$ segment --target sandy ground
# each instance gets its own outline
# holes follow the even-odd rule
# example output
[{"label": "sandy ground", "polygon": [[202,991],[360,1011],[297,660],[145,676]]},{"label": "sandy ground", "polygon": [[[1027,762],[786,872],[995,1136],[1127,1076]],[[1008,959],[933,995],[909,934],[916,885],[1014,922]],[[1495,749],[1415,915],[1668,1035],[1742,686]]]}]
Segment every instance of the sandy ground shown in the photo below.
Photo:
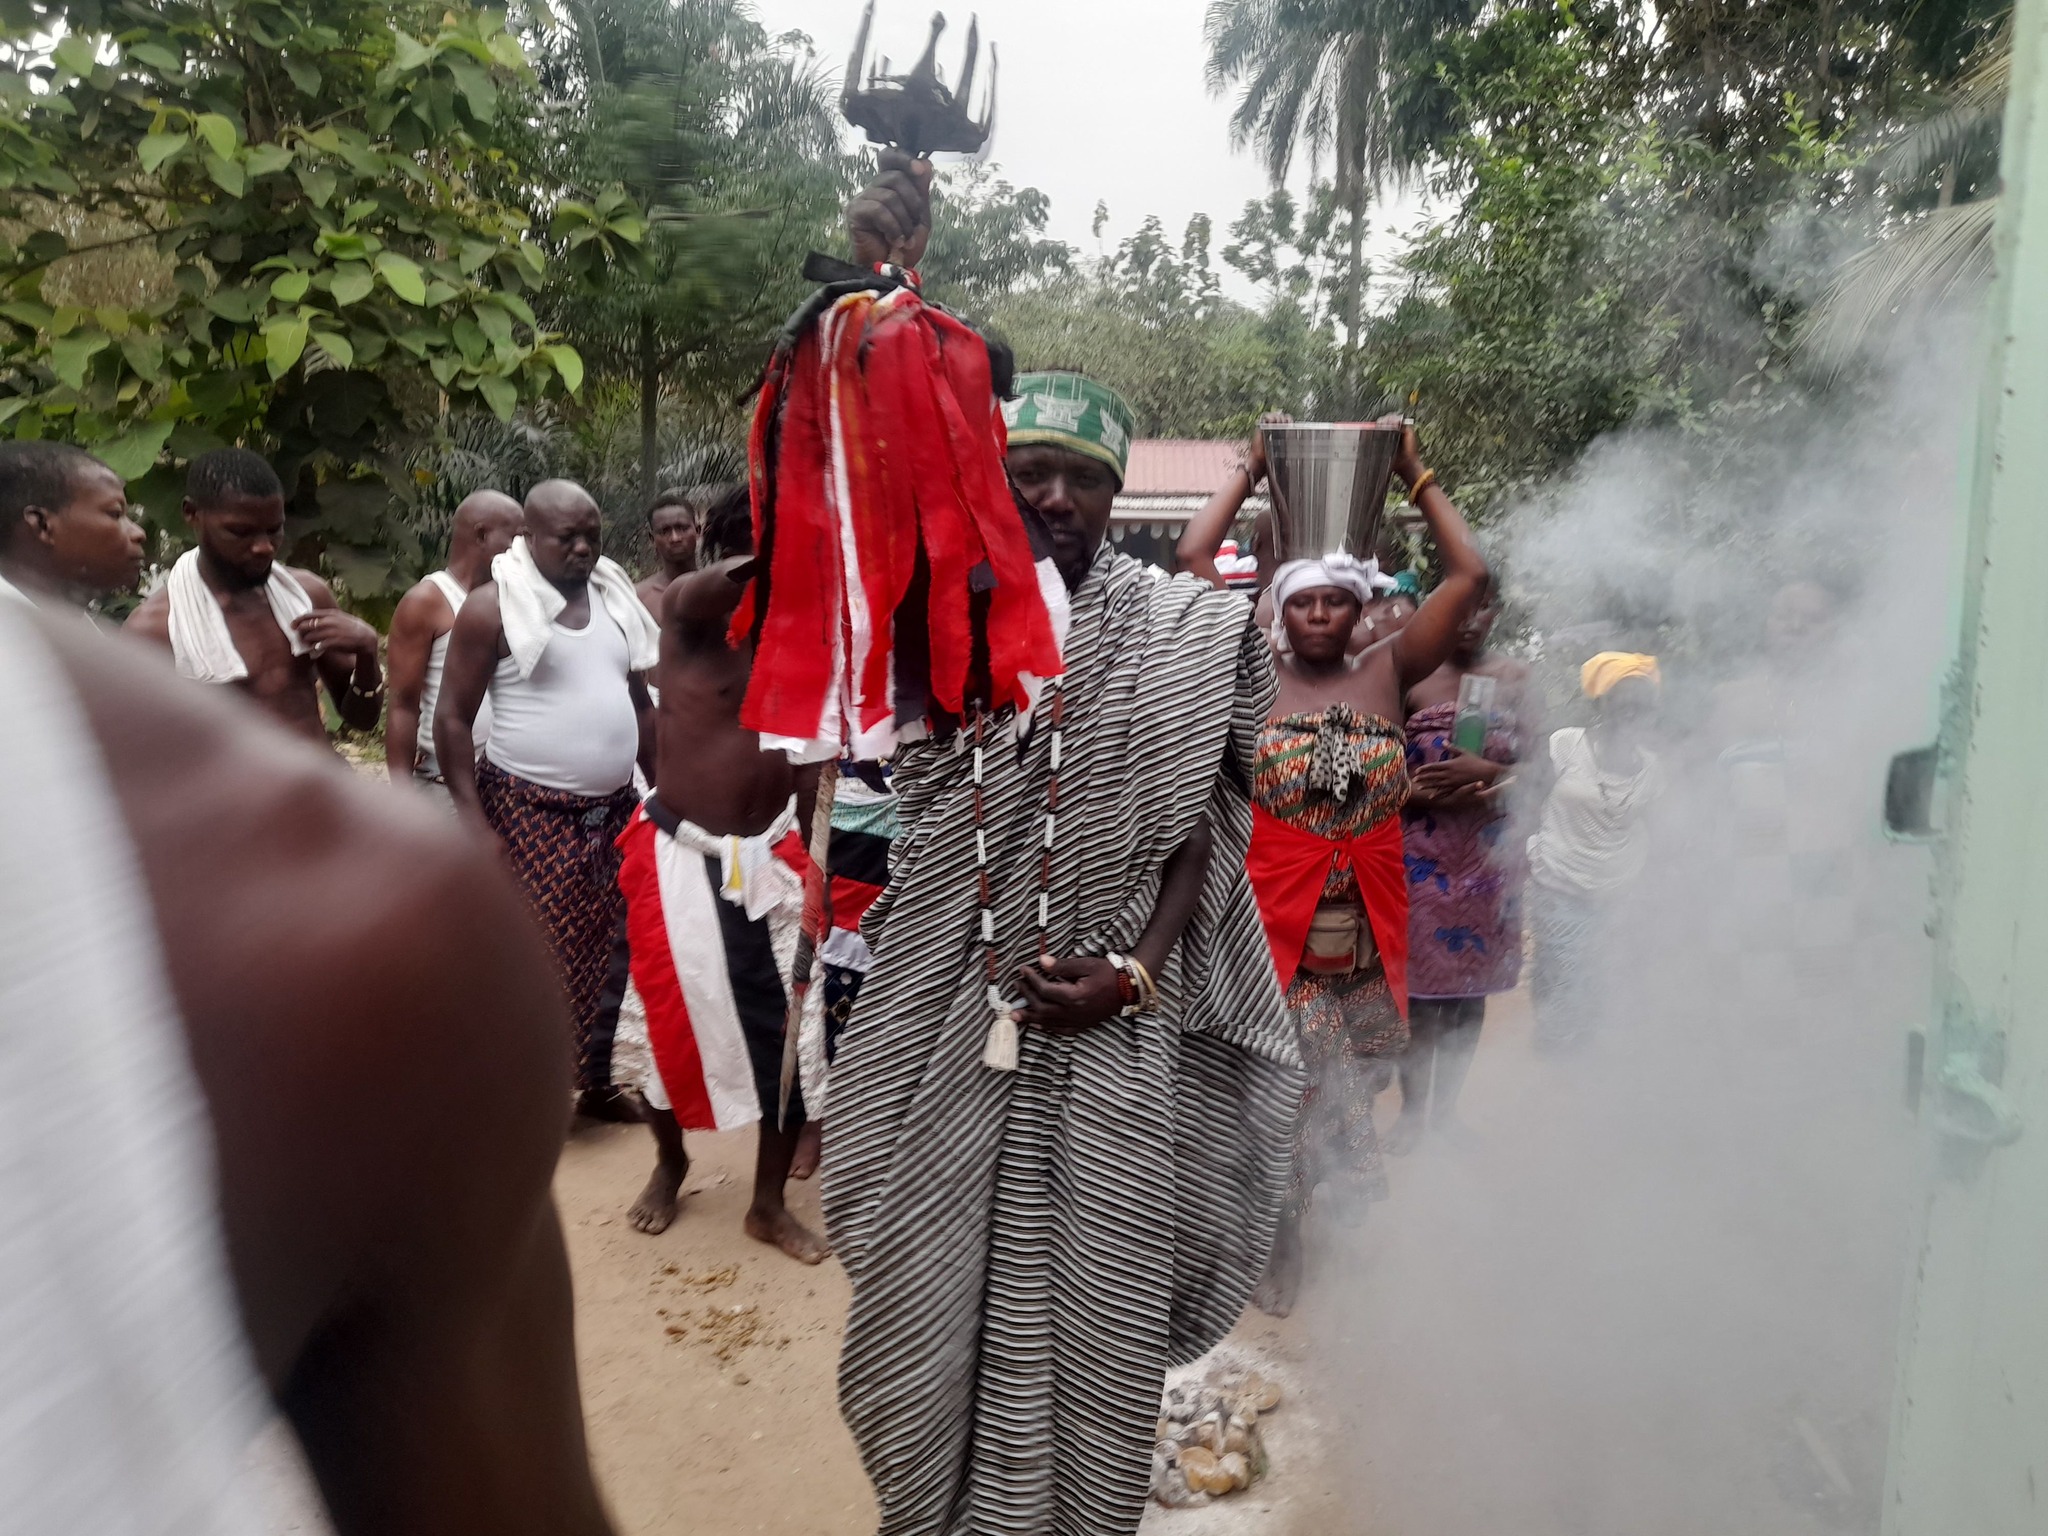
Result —
[{"label": "sandy ground", "polygon": [[[806,1270],[743,1235],[740,1226],[751,1182],[752,1133],[694,1137],[684,1213],[665,1235],[648,1239],[625,1224],[622,1212],[645,1178],[652,1146],[638,1128],[606,1128],[578,1136],[566,1150],[557,1181],[577,1282],[579,1346],[593,1454],[622,1536],[696,1532],[762,1533],[766,1536],[871,1536],[875,1503],[835,1404],[834,1375],[848,1287],[836,1263]],[[1276,1476],[1256,1491],[1205,1510],[1172,1515],[1157,1510],[1148,1526],[1183,1536],[1222,1536],[1279,1514],[1289,1480]],[[1291,1383],[1300,1378],[1303,1350],[1293,1330],[1253,1314],[1228,1346]],[[1293,1401],[1266,1421],[1275,1468],[1312,1459],[1311,1415]],[[807,1185],[791,1201],[806,1222],[818,1221],[816,1189]]]},{"label": "sandy ground", "polygon": [[[683,1213],[667,1233],[650,1239],[622,1219],[651,1165],[651,1142],[637,1127],[605,1127],[581,1133],[566,1147],[555,1184],[575,1273],[578,1341],[592,1455],[621,1536],[665,1536],[669,1533],[763,1533],[767,1536],[871,1536],[874,1500],[836,1406],[833,1379],[848,1287],[836,1263],[804,1269],[743,1235],[740,1224],[751,1183],[752,1133],[691,1137],[692,1164]],[[1153,1511],[1145,1530],[1199,1536],[1272,1529],[1316,1458],[1314,1416],[1291,1396],[1285,1408],[1264,1420],[1276,1476],[1249,1493],[1196,1512]],[[275,1427],[254,1456],[271,1505],[274,1536],[328,1536],[328,1528],[302,1478],[288,1434]],[[1252,1314],[1226,1347],[1292,1387],[1301,1379],[1306,1349],[1297,1329]],[[792,1207],[807,1222],[818,1222],[816,1186],[803,1186],[793,1195]]]},{"label": "sandy ground", "polygon": [[[593,1455],[622,1536],[711,1531],[830,1536],[873,1530],[874,1504],[832,1395],[839,1329],[847,1302],[846,1281],[835,1263],[808,1270],[745,1236],[740,1223],[751,1191],[752,1132],[689,1138],[692,1165],[682,1214],[666,1234],[650,1238],[631,1229],[622,1215],[652,1166],[652,1142],[638,1127],[609,1127],[581,1134],[567,1147],[556,1182],[577,1285],[579,1350]],[[807,1223],[819,1224],[815,1185],[798,1187],[791,1206]]]},{"label": "sandy ground", "polygon": [[[1689,1134],[1683,1098],[1668,1091],[1641,1106],[1656,1127],[1588,1122],[1581,1068],[1558,1068],[1533,1055],[1525,1000],[1497,999],[1464,1099],[1465,1135],[1389,1163],[1395,1196],[1348,1232],[1329,1217],[1314,1237],[1302,1310],[1283,1324],[1250,1313],[1225,1346],[1287,1386],[1287,1404],[1263,1420],[1273,1472],[1258,1488],[1197,1511],[1149,1511],[1144,1536],[1638,1536],[1823,1535],[1864,1530],[1882,1457],[1892,1303],[1875,1256],[1797,1284],[1813,1248],[1771,1239],[1761,1293],[1740,1284],[1745,1228],[1715,1195],[1674,1200],[1667,1124]],[[643,1237],[623,1220],[651,1165],[652,1143],[637,1126],[585,1131],[566,1147],[555,1184],[575,1272],[578,1340],[593,1456],[621,1536],[732,1532],[793,1536],[870,1536],[875,1504],[835,1405],[834,1370],[848,1288],[835,1263],[807,1270],[743,1236],[753,1134],[694,1137],[684,1212],[664,1236]],[[321,1536],[319,1515],[287,1491],[280,1495],[277,1536]],[[1728,1097],[1717,1085],[1706,1130],[1718,1164]],[[1627,1179],[1601,1173],[1618,1142],[1639,1154]],[[803,1220],[818,1222],[816,1188],[801,1186],[791,1202]],[[273,1445],[265,1456],[276,1478],[287,1453]],[[1399,1105],[1393,1092],[1380,1101],[1383,1128]]]}]

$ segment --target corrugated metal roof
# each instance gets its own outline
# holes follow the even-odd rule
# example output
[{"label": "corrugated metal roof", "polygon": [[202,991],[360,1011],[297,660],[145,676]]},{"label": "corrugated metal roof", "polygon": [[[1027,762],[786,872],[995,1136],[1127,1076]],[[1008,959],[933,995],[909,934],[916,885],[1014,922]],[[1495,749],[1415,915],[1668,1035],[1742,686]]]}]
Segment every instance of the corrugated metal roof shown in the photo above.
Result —
[{"label": "corrugated metal roof", "polygon": [[[1208,501],[1207,495],[1134,495],[1127,492],[1118,496],[1114,505],[1114,515],[1120,519],[1142,517],[1176,517],[1184,521],[1202,508]],[[1269,509],[1270,504],[1264,495],[1255,495],[1245,500],[1240,516],[1254,516]]]},{"label": "corrugated metal roof", "polygon": [[1141,439],[1132,442],[1124,488],[1125,494],[1136,496],[1184,495],[1205,498],[1214,492],[1240,464],[1246,447],[1241,440]]}]

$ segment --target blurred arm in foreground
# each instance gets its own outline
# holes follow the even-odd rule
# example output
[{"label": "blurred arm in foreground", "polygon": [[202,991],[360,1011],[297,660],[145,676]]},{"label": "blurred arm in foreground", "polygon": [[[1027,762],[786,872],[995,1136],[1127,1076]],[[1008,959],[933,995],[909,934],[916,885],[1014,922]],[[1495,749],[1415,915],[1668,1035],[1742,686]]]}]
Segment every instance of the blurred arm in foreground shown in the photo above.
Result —
[{"label": "blurred arm in foreground", "polygon": [[[15,754],[97,761],[127,841],[101,875],[111,945],[145,978],[169,983],[157,1012],[179,1021],[210,1125],[226,1264],[255,1364],[297,1430],[341,1534],[604,1533],[609,1529],[587,1463],[573,1349],[569,1272],[549,1185],[562,1134],[567,1065],[555,988],[511,891],[484,855],[425,807],[363,795],[321,753],[198,689],[166,688],[161,670],[108,641],[46,621],[31,629],[0,616],[11,686],[29,691]],[[48,958],[17,946],[0,995],[20,1000],[39,963],[79,975],[75,948],[53,944]],[[138,1477],[90,1496],[147,1511],[151,1488]],[[186,1209],[163,1213],[203,1238],[212,1216],[198,1190]],[[34,775],[45,822],[66,806],[62,780]],[[160,972],[144,926],[118,932],[124,902],[153,917]],[[182,1403],[190,1372],[148,1383]],[[80,809],[100,807],[92,785],[77,786]],[[83,1353],[95,1348],[87,1293]]]}]

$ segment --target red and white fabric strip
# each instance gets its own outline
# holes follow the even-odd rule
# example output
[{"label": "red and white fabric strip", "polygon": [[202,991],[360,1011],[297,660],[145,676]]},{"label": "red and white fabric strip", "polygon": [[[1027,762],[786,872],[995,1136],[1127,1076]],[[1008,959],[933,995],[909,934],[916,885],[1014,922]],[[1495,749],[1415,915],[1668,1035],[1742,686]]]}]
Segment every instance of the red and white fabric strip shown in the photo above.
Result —
[{"label": "red and white fabric strip", "polygon": [[726,966],[726,952],[704,857],[662,834],[642,809],[620,839],[622,854],[620,883],[626,897],[632,977],[645,1005],[650,1047],[677,1120],[685,1130],[729,1130],[755,1123],[761,1118],[759,1093]]}]

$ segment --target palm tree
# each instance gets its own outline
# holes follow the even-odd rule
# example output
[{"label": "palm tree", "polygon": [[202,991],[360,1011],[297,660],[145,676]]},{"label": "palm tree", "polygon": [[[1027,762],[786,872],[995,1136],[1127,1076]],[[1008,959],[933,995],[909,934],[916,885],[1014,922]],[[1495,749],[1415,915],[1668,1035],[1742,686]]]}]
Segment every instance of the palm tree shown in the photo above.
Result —
[{"label": "palm tree", "polygon": [[1451,29],[1470,25],[1481,9],[1480,0],[1211,0],[1204,29],[1209,48],[1208,83],[1215,94],[1240,87],[1231,125],[1234,144],[1256,146],[1275,185],[1283,183],[1298,149],[1305,147],[1317,161],[1328,155],[1338,197],[1349,218],[1350,260],[1346,301],[1347,375],[1352,377],[1363,306],[1365,212],[1373,192],[1389,183],[1405,183],[1423,167],[1446,119],[1446,105],[1424,60],[1428,47]]},{"label": "palm tree", "polygon": [[1877,161],[1879,171],[1892,185],[1911,188],[1936,183],[1933,206],[1901,223],[1839,267],[1807,333],[1808,345],[1838,368],[1854,355],[1873,328],[1914,300],[1945,297],[1960,287],[1988,276],[1992,267],[1992,237],[2000,201],[1995,173],[1970,178],[1983,189],[1973,197],[1963,185],[1965,166],[1995,168],[2005,105],[2010,86],[2013,33],[2010,15],[1980,58],[1936,111],[1908,127]]}]

